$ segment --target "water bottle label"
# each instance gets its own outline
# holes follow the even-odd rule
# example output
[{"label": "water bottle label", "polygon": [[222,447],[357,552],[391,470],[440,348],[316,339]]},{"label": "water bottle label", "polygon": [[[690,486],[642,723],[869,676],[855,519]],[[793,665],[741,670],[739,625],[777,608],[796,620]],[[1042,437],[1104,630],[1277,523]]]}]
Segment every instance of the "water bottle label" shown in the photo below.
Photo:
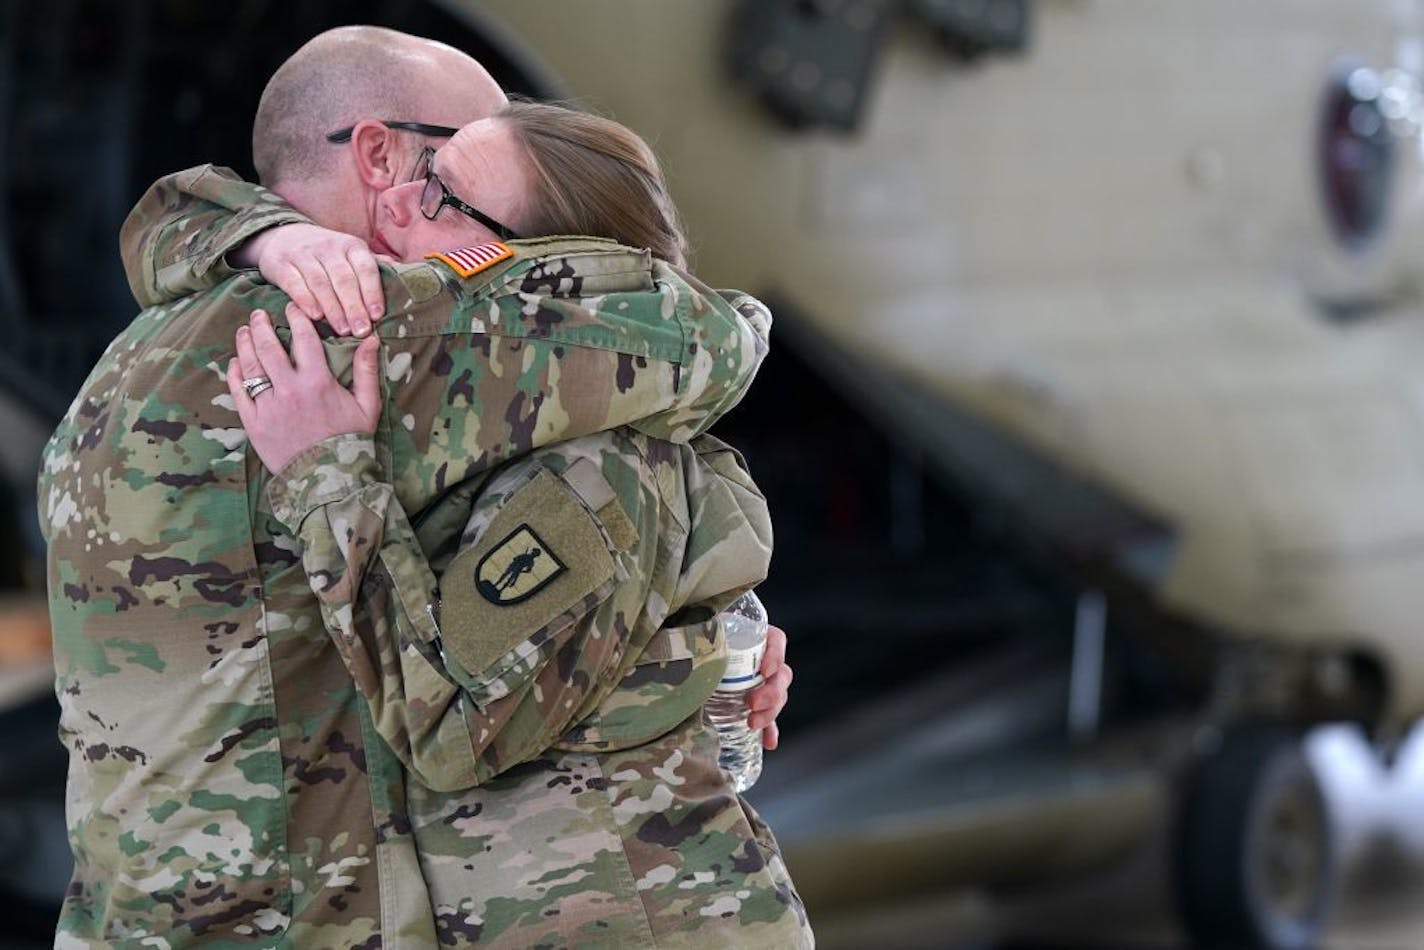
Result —
[{"label": "water bottle label", "polygon": [[718,688],[722,690],[740,691],[752,688],[761,683],[762,679],[759,670],[765,647],[764,643],[744,650],[729,649],[727,667],[720,681]]}]

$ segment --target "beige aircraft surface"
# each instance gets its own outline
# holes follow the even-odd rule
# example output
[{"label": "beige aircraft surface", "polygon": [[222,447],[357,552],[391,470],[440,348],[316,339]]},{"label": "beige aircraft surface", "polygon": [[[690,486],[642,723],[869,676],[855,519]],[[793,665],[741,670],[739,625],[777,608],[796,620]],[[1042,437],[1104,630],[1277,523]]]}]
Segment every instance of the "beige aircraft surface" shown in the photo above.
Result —
[{"label": "beige aircraft surface", "polygon": [[[1364,722],[1384,746],[1424,710],[1424,313],[1421,307],[1421,10],[1415,2],[1312,0],[946,0],[942,2],[637,0],[575,4],[541,0],[452,0],[446,6],[536,52],[556,87],[639,128],[660,150],[697,245],[696,269],[714,284],[751,288],[782,307],[781,342],[807,352],[870,413],[917,443],[942,472],[1024,520],[1099,599],[1084,599],[1067,691],[1075,722],[1091,731],[1100,610],[1147,611],[1138,629],[1206,685],[1201,708],[1134,754],[1082,756],[1056,780],[997,777],[979,797],[955,784],[964,762],[949,755],[959,727],[935,720],[867,756],[873,767],[829,763],[845,731],[778,764],[801,774],[757,798],[779,829],[809,902],[824,915],[962,881],[985,883],[1078,866],[1112,855],[1163,814],[1177,815],[1177,888],[1189,927],[1205,943],[1291,947],[1311,945],[1325,913],[1331,859],[1327,818],[1294,746],[1298,728],[1336,718]],[[867,737],[943,704],[951,685],[931,697],[860,724]],[[1170,761],[1165,773],[1128,765]]]}]

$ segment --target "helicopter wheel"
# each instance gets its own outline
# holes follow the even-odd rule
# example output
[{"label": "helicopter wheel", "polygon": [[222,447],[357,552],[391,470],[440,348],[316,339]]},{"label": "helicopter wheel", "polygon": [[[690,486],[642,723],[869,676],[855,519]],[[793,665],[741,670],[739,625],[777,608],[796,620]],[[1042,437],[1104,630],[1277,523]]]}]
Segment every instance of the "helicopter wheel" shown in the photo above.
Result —
[{"label": "helicopter wheel", "polygon": [[1263,725],[1240,725],[1227,730],[1217,751],[1197,761],[1189,777],[1176,827],[1175,884],[1179,909],[1195,946],[1212,950],[1259,948],[1263,950],[1305,950],[1321,943],[1329,908],[1335,865],[1335,851],[1330,818],[1319,786],[1302,752],[1300,737],[1286,728]]}]

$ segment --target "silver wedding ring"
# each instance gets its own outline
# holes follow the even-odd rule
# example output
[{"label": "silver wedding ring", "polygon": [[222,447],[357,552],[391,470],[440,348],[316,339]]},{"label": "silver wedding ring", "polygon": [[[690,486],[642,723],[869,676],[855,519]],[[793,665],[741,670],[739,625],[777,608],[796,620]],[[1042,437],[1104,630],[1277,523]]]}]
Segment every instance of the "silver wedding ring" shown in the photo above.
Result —
[{"label": "silver wedding ring", "polygon": [[269,377],[263,376],[243,379],[241,384],[249,397],[255,399],[256,396],[274,387]]}]

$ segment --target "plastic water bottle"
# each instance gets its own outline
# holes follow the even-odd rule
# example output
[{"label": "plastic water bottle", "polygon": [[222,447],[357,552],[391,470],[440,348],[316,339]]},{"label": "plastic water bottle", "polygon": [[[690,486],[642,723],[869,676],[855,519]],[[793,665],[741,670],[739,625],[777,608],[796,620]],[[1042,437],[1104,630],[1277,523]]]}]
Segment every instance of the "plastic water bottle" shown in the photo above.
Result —
[{"label": "plastic water bottle", "polygon": [[708,718],[718,733],[721,745],[719,764],[731,774],[735,790],[740,793],[750,788],[759,778],[762,767],[761,730],[751,730],[747,723],[749,712],[746,702],[746,692],[764,681],[759,671],[767,640],[767,620],[764,606],[754,592],[748,591],[719,615],[727,642],[728,664],[720,683],[705,705]]}]

